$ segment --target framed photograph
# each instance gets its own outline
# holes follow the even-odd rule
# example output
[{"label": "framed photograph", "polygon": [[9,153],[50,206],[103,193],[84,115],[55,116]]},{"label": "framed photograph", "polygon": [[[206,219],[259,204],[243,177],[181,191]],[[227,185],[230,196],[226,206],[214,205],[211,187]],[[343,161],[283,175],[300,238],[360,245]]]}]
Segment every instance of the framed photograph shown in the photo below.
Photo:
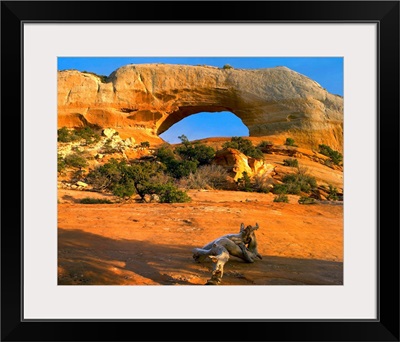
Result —
[{"label": "framed photograph", "polygon": [[3,1],[1,5],[2,49],[2,140],[1,339],[5,341],[213,341],[399,341],[399,1],[378,1],[231,1],[100,1]]}]

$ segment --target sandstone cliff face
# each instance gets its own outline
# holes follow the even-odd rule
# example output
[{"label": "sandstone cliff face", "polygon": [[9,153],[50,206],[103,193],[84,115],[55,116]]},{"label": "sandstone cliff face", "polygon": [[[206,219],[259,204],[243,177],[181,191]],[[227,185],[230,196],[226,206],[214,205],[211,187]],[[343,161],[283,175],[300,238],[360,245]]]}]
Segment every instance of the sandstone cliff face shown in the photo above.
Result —
[{"label": "sandstone cliff face", "polygon": [[72,70],[58,72],[58,126],[77,127],[88,125],[113,128],[127,136],[131,136],[140,141],[146,138],[153,139],[177,122],[190,115],[201,112],[229,111],[238,116],[249,129],[250,136],[289,135],[312,148],[321,143],[329,145],[334,149],[343,150],[343,98],[329,93],[317,83],[305,76],[284,67],[251,70],[231,69],[220,69],[216,67],[155,64],[147,65],[127,65],[116,70],[103,82],[99,76]]}]

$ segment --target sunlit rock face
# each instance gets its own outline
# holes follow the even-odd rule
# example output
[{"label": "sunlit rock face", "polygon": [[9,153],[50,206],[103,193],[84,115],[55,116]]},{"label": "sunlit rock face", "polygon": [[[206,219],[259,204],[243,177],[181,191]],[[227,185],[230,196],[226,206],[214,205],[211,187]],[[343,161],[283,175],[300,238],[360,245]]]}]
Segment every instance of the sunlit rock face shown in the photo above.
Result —
[{"label": "sunlit rock face", "polygon": [[113,128],[126,137],[130,136],[139,141],[146,139],[162,141],[157,137],[174,124],[188,116],[201,112],[213,112],[230,111],[240,118],[248,128],[250,136],[291,136],[297,141],[314,148],[321,144],[326,144],[341,151],[343,147],[343,98],[329,93],[316,82],[309,78],[285,67],[249,70],[235,69],[223,69],[207,66],[169,65],[163,64],[125,65],[118,69],[105,79],[92,74],[72,70],[58,71],[58,127],[79,127],[89,125]]}]

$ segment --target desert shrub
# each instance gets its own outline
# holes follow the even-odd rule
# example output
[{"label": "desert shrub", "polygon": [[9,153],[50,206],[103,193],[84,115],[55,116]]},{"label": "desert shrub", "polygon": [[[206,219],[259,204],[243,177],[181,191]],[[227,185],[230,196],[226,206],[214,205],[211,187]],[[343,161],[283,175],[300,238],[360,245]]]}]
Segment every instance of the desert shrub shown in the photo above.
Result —
[{"label": "desert shrub", "polygon": [[267,148],[273,146],[273,142],[269,141],[261,141],[257,146],[258,148],[262,148],[267,147]]},{"label": "desert shrub", "polygon": [[286,184],[275,184],[273,188],[273,193],[276,194],[293,194],[297,195],[301,193],[301,188],[299,184],[295,183],[288,183]]},{"label": "desert shrub", "polygon": [[[313,189],[317,188],[317,184],[315,178],[309,175],[305,174],[301,172],[296,173],[298,174],[289,174],[284,176],[282,180],[284,184],[288,185],[289,187],[292,186],[294,190],[295,189],[300,189],[300,191],[298,191],[294,194],[298,194],[301,192],[310,193]],[[294,193],[292,192],[287,192],[290,193]]]},{"label": "desert shrub", "polygon": [[289,200],[287,195],[283,194],[278,194],[280,195],[275,196],[273,202],[280,202],[289,203]]},{"label": "desert shrub", "polygon": [[79,139],[84,139],[86,144],[91,144],[99,141],[101,137],[100,133],[96,131],[92,128],[88,126],[86,126],[78,130],[77,128],[74,132],[74,133],[78,138]]},{"label": "desert shrub", "polygon": [[57,138],[58,142],[62,142],[65,143],[69,142],[74,141],[74,139],[70,131],[67,127],[63,127],[57,130]]},{"label": "desert shrub", "polygon": [[309,175],[303,170],[299,169],[296,174],[289,174],[284,176],[282,180],[283,184],[275,184],[273,190],[274,194],[292,194],[297,195],[302,192],[309,193],[313,190],[317,188],[317,184],[315,178]]},{"label": "desert shrub", "polygon": [[333,162],[331,159],[325,159],[324,161],[324,165],[325,165],[332,168],[334,163]]},{"label": "desert shrub", "polygon": [[324,155],[330,157],[331,161],[336,165],[340,165],[343,161],[343,155],[338,151],[334,150],[330,147],[326,145],[322,144],[320,144],[319,147],[319,152]]},{"label": "desert shrub", "polygon": [[268,174],[258,175],[258,174],[253,177],[253,181],[252,185],[253,189],[255,192],[264,193],[269,193],[271,188],[271,184],[272,182],[271,178],[266,175]]},{"label": "desert shrub", "polygon": [[168,183],[164,184],[152,184],[150,193],[159,195],[159,202],[162,203],[181,203],[190,202],[191,200],[190,196],[185,192],[181,190],[179,190],[176,186],[171,183]]},{"label": "desert shrub", "polygon": [[112,204],[113,202],[109,200],[105,199],[101,199],[95,198],[85,197],[79,201],[79,203],[84,204]]},{"label": "desert shrub", "polygon": [[188,177],[191,173],[195,173],[197,169],[199,162],[191,160],[183,159],[175,154],[173,149],[168,146],[161,146],[156,152],[155,154],[158,161],[165,165],[165,172],[174,178],[179,179],[183,177]]},{"label": "desert shrub", "polygon": [[285,166],[293,167],[297,167],[299,166],[298,161],[297,159],[290,158],[288,159],[283,160]]},{"label": "desert shrub", "polygon": [[87,160],[83,154],[76,152],[66,156],[64,159],[66,166],[74,167],[80,169],[85,167],[89,165],[88,164]]},{"label": "desert shrub", "polygon": [[227,178],[228,174],[225,168],[219,165],[210,164],[212,165],[205,165],[201,166],[197,169],[195,173],[192,173],[187,177],[182,178],[181,184],[184,184],[185,187],[189,189],[225,189],[227,184]]},{"label": "desert shrub", "polygon": [[130,164],[123,160],[119,161],[111,158],[110,162],[100,166],[90,172],[86,177],[86,182],[94,187],[109,190],[116,196],[123,198],[129,198],[136,193],[144,201],[145,196],[155,194],[159,196],[161,203],[186,202],[191,198],[173,185],[171,180],[164,174],[165,168],[162,164],[147,161],[143,162],[137,162]]},{"label": "desert shrub", "polygon": [[302,195],[298,201],[299,204],[315,204],[316,202],[316,200],[314,198],[303,196]]},{"label": "desert shrub", "polygon": [[242,177],[237,179],[237,182],[238,190],[242,191],[251,192],[253,191],[253,187],[252,186],[250,177],[249,177],[247,172],[243,171],[245,172],[242,172]]},{"label": "desert shrub", "polygon": [[140,147],[145,148],[149,148],[150,147],[150,143],[148,141],[144,141],[140,143]]},{"label": "desert shrub", "polygon": [[195,173],[197,169],[197,162],[186,160],[178,160],[174,159],[165,164],[166,166],[166,172],[171,176],[176,179],[180,179],[184,177],[188,177],[191,173]]},{"label": "desert shrub", "polygon": [[254,177],[250,178],[247,173],[248,172],[243,172],[242,177],[237,180],[237,182],[238,190],[242,191],[251,192],[270,193],[270,188],[271,180],[266,174],[262,175],[255,175]]},{"label": "desert shrub", "polygon": [[339,200],[337,188],[330,184],[329,183],[329,187],[327,199],[330,200],[335,201]]},{"label": "desert shrub", "polygon": [[230,142],[226,142],[221,146],[224,148],[231,148],[239,150],[241,152],[247,156],[250,157],[258,159],[262,159],[265,157],[264,156],[261,150],[253,145],[251,141],[247,139],[245,139],[241,137],[232,137]]},{"label": "desert shrub", "polygon": [[100,140],[101,137],[100,134],[90,127],[88,126],[83,127],[85,128],[77,129],[73,129],[69,130],[68,128],[64,127],[61,128],[57,130],[58,136],[58,141],[66,143],[67,142],[71,142],[75,141],[84,140],[86,144],[91,144]]},{"label": "desert shrub", "polygon": [[117,183],[113,185],[112,189],[112,193],[116,196],[120,197],[121,198],[129,198],[136,193],[136,189],[135,184],[131,179],[120,178],[122,179]]},{"label": "desert shrub", "polygon": [[269,141],[261,141],[257,146],[258,149],[265,153],[270,153],[273,146],[273,142]]},{"label": "desert shrub", "polygon": [[233,69],[233,67],[231,65],[227,64],[226,63],[223,67],[223,69]]},{"label": "desert shrub", "polygon": [[202,165],[209,164],[214,157],[216,152],[215,149],[210,146],[197,142],[191,143],[185,135],[182,135],[178,137],[182,142],[182,145],[177,147],[174,151],[183,159],[196,162],[199,166]]},{"label": "desert shrub", "polygon": [[57,169],[59,173],[60,173],[65,170],[66,166],[66,164],[64,158],[63,159],[62,155],[58,154],[57,157]]},{"label": "desert shrub", "polygon": [[174,151],[173,150],[170,146],[166,145],[164,145],[162,146],[156,150],[155,155],[158,161],[162,162],[160,163],[168,164],[170,161],[175,159]]},{"label": "desert shrub", "polygon": [[286,137],[286,140],[284,144],[288,146],[292,146],[296,147],[297,145],[295,144],[295,140],[292,138],[288,137],[287,139]]}]

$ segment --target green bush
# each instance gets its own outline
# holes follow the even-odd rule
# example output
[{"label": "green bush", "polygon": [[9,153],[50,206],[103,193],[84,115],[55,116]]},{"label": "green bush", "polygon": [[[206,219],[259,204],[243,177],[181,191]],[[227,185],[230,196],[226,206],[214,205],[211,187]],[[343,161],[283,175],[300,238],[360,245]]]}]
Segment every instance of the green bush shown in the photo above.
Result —
[{"label": "green bush", "polygon": [[209,164],[214,157],[216,152],[215,149],[199,142],[191,143],[185,135],[178,136],[182,142],[182,145],[177,147],[175,151],[181,158],[185,160],[197,162],[198,166]]},{"label": "green bush", "polygon": [[287,195],[283,194],[280,194],[274,198],[273,202],[280,202],[289,203],[289,200]]},{"label": "green bush", "polygon": [[58,141],[66,143],[67,142],[72,142],[80,140],[85,140],[86,145],[87,144],[91,144],[96,142],[100,140],[101,137],[100,134],[90,127],[88,126],[83,127],[85,128],[77,129],[73,129],[69,130],[68,128],[64,127],[61,128],[57,130],[58,136]]},{"label": "green bush", "polygon": [[337,188],[330,184],[329,183],[329,187],[327,199],[332,201],[336,201],[339,200]]},{"label": "green bush", "polygon": [[84,204],[112,204],[113,202],[109,200],[105,199],[103,199],[93,198],[87,197],[80,200],[79,203]]},{"label": "green bush", "polygon": [[289,137],[290,138],[286,138],[286,140],[284,144],[288,146],[298,147],[297,146],[295,143],[295,140],[294,139]]},{"label": "green bush", "polygon": [[290,158],[288,159],[283,160],[285,166],[293,167],[297,167],[299,166],[298,161],[299,160],[295,159]]},{"label": "green bush", "polygon": [[140,147],[145,148],[149,148],[150,147],[150,143],[148,141],[144,141],[140,143]]},{"label": "green bush", "polygon": [[237,185],[239,190],[241,191],[252,192],[253,190],[253,189],[250,177],[249,177],[247,172],[243,171],[245,172],[242,172],[242,177],[237,179]]},{"label": "green bush", "polygon": [[227,64],[226,63],[223,67],[223,69],[233,69],[233,67],[231,65]]},{"label": "green bush", "polygon": [[309,193],[313,190],[317,188],[317,183],[315,178],[306,174],[303,170],[298,170],[297,174],[289,174],[284,176],[282,180],[283,184],[275,184],[273,190],[274,194],[291,194],[298,195],[302,192]]},{"label": "green bush", "polygon": [[273,193],[276,194],[294,194],[296,195],[300,194],[301,190],[301,188],[299,184],[295,183],[290,183],[286,184],[275,184],[273,188]]},{"label": "green bush", "polygon": [[58,142],[62,142],[65,143],[77,140],[77,137],[74,137],[71,132],[66,126],[63,127],[57,130],[58,136],[57,138]]},{"label": "green bush", "polygon": [[257,145],[257,149],[261,150],[264,153],[270,153],[274,144],[270,141],[262,141]]},{"label": "green bush", "polygon": [[339,152],[326,145],[322,144],[320,144],[319,147],[319,152],[324,155],[330,157],[330,158],[335,165],[339,165],[342,164],[343,160],[343,155]]},{"label": "green bush", "polygon": [[88,163],[85,157],[80,153],[72,153],[64,158],[64,161],[67,166],[78,168],[80,169],[85,167],[88,166]]},{"label": "green bush", "polygon": [[251,141],[247,139],[243,139],[242,137],[232,137],[230,142],[226,142],[221,146],[224,148],[231,148],[239,150],[241,152],[247,156],[250,157],[258,159],[262,159],[265,157],[264,156],[261,150],[253,145]]},{"label": "green bush", "polygon": [[62,155],[58,154],[57,159],[57,169],[59,173],[60,173],[65,170],[66,166],[66,164],[64,158],[63,159]]},{"label": "green bush", "polygon": [[191,199],[186,193],[181,191],[173,185],[169,178],[164,175],[165,167],[156,162],[137,162],[130,164],[123,160],[119,161],[115,159],[111,159],[108,163],[104,164],[89,172],[85,179],[87,183],[98,189],[106,189],[110,191],[116,196],[123,198],[129,198],[136,193],[144,201],[145,196],[155,194],[159,196],[161,203],[185,202]]},{"label": "green bush", "polygon": [[325,159],[324,161],[324,165],[325,165],[332,168],[333,164],[334,164],[332,160],[330,159]]},{"label": "green bush", "polygon": [[91,144],[99,141],[101,137],[100,133],[96,131],[92,128],[88,126],[86,126],[78,130],[77,128],[74,132],[74,133],[78,138],[83,139],[84,139],[86,144]]},{"label": "green bush", "polygon": [[[306,193],[310,193],[311,191],[312,190],[317,188],[317,186],[316,179],[313,177],[300,172],[296,174],[289,174],[284,176],[282,180],[285,184],[294,186],[299,188],[300,190],[297,194],[301,191]],[[287,192],[290,193],[292,192]]]},{"label": "green bush", "polygon": [[157,194],[159,197],[159,202],[162,203],[182,203],[189,202],[192,200],[191,199],[186,192],[179,190],[176,186],[171,183],[167,183],[165,184],[154,184],[151,186],[152,190],[152,193]]},{"label": "green bush", "polygon": [[316,204],[316,200],[315,199],[310,197],[302,196],[298,201],[299,204]]},{"label": "green bush", "polygon": [[176,179],[180,179],[184,177],[188,177],[191,173],[195,173],[198,167],[199,161],[195,160],[183,159],[179,155],[174,153],[174,151],[171,147],[167,146],[161,146],[155,153],[158,161],[165,165],[165,172],[169,175]]}]

